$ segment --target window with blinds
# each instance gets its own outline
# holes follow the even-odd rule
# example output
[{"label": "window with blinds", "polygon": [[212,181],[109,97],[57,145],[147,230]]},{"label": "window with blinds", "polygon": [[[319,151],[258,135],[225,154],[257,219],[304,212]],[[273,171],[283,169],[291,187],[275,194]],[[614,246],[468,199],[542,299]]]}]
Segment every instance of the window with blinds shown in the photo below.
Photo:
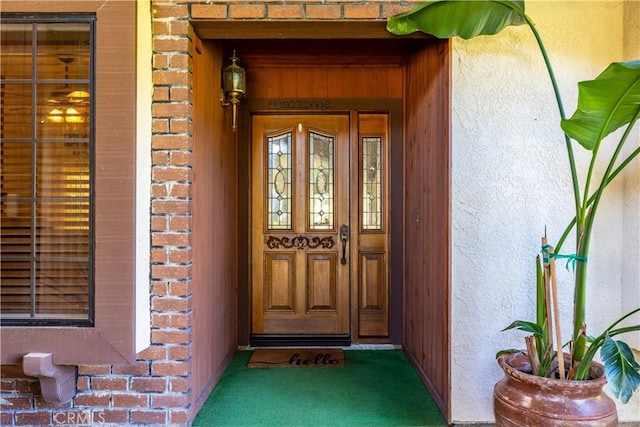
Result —
[{"label": "window with blinds", "polygon": [[0,311],[3,325],[90,325],[93,317],[92,169],[93,159],[92,113],[93,109],[94,17],[81,15],[57,16],[32,16],[3,17],[0,38],[0,165],[1,169],[0,242]]}]

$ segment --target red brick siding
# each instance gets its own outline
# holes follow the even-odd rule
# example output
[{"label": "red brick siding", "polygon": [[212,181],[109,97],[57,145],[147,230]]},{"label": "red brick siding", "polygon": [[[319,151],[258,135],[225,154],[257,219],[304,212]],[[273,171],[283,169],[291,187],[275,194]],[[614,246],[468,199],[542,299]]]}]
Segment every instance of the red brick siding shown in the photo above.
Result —
[{"label": "red brick siding", "polygon": [[[231,19],[274,20],[330,19],[335,20],[349,19],[354,20],[362,19],[375,20],[383,20],[390,16],[408,9],[419,0],[393,1],[394,0],[367,1],[354,0],[348,1],[317,0],[313,1],[280,1],[274,0],[264,2],[257,1],[229,2],[212,1],[205,4],[194,2],[191,6],[191,17],[195,19],[214,19],[227,20]],[[166,12],[159,10],[158,14]]]}]

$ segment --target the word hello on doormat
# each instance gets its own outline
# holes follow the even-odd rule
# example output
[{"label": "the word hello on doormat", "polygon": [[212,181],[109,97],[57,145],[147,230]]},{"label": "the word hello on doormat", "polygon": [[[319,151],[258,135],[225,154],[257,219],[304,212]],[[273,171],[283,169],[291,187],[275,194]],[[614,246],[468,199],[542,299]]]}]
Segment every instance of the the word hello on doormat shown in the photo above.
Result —
[{"label": "the word hello on doormat", "polygon": [[250,368],[270,368],[274,367],[285,368],[333,367],[345,367],[345,359],[343,350],[338,348],[289,348],[267,349],[260,348],[254,351],[247,365]]}]

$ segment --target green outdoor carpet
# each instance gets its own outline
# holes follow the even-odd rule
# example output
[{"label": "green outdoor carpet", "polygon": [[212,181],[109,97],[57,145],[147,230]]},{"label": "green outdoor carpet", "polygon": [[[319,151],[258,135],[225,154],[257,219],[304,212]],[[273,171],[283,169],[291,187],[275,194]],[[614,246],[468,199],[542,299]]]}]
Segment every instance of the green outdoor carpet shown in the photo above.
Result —
[{"label": "green outdoor carpet", "polygon": [[279,427],[294,426],[447,426],[446,422],[401,350],[350,350],[345,352],[347,367],[339,369],[251,369],[246,367],[251,351],[242,351],[237,354],[193,422],[194,426],[275,426]]}]

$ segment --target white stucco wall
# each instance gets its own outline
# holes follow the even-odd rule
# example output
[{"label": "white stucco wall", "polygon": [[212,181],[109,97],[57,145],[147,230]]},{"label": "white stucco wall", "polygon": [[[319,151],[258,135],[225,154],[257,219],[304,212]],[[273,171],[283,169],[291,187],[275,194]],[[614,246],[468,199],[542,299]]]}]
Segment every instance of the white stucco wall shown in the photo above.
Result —
[{"label": "white stucco wall", "polygon": [[[452,417],[454,422],[488,422],[493,420],[492,401],[493,385],[503,376],[494,360],[499,349],[524,347],[523,332],[499,332],[515,319],[534,320],[534,261],[546,225],[549,242],[553,246],[574,214],[567,157],[557,109],[541,55],[528,26],[506,29],[499,36],[453,41],[453,54],[452,253]],[[638,36],[637,20],[624,19],[624,1],[539,2],[529,1],[526,11],[535,21],[548,50],[556,72],[568,117],[574,112],[577,95],[577,82],[594,78],[611,62],[639,56],[633,38]],[[588,331],[595,334],[640,300],[638,249],[640,233],[638,226],[639,179],[637,163],[634,172],[612,184],[600,209],[589,260]],[[563,313],[563,340],[569,340],[573,298],[572,275],[561,262],[558,266],[561,309]],[[640,421],[640,397],[637,392],[632,402],[619,406],[620,421]],[[587,157],[580,147],[575,152],[582,170],[586,164]],[[563,253],[575,253],[571,237],[562,249]],[[624,28],[633,22],[636,27]]]}]

